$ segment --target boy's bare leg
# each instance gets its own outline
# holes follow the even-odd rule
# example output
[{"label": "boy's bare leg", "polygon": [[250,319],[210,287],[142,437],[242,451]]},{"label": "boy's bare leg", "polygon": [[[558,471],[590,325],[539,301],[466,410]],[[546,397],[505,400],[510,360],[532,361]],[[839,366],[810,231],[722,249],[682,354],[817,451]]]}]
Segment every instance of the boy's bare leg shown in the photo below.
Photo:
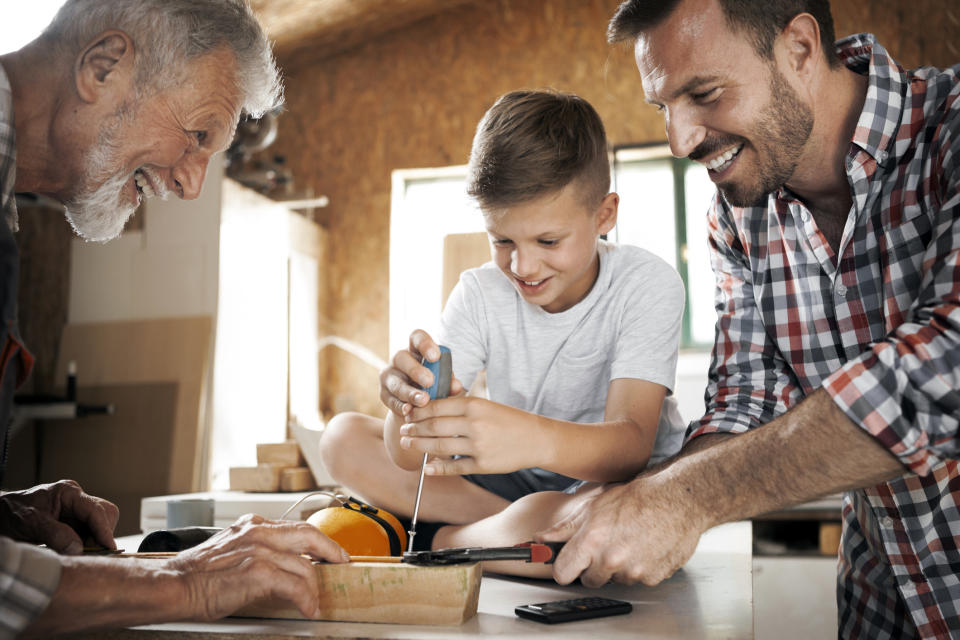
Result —
[{"label": "boy's bare leg", "polygon": [[[604,490],[605,485],[590,482],[571,494],[555,491],[546,491],[530,494],[519,499],[495,514],[473,523],[441,527],[436,533],[432,545],[433,549],[481,546],[485,547],[508,546],[532,540],[534,534],[550,527],[556,522],[570,514],[584,502]],[[552,565],[519,561],[484,562],[484,571],[524,577],[543,578],[552,578]]]},{"label": "boy's bare leg", "polygon": [[[419,471],[409,471],[398,467],[390,458],[382,441],[383,420],[358,413],[341,413],[328,422],[320,441],[321,456],[327,470],[336,482],[370,504],[399,516],[411,518],[419,479]],[[506,508],[510,502],[460,477],[429,477],[425,477],[418,519],[424,521],[465,524],[485,518]]]}]

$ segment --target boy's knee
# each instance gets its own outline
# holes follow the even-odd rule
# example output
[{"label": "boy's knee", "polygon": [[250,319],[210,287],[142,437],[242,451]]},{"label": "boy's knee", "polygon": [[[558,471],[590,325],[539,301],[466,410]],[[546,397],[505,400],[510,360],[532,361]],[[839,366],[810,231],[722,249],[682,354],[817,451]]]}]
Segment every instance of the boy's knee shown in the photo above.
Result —
[{"label": "boy's knee", "polygon": [[349,450],[352,442],[356,440],[362,426],[363,419],[369,420],[368,416],[354,412],[346,412],[335,415],[325,426],[319,443],[321,457],[328,471],[336,480],[338,463],[345,458],[344,452]]}]

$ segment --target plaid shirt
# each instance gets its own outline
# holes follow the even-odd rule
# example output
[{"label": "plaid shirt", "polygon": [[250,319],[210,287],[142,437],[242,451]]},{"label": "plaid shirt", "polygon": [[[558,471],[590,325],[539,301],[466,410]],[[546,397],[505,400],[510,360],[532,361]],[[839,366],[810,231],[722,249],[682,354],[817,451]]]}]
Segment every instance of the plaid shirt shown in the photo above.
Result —
[{"label": "plaid shirt", "polygon": [[[32,545],[16,542],[0,535],[0,639],[15,637],[37,616],[46,609],[60,581],[61,569],[58,557],[52,552]],[[10,229],[0,229],[0,246],[7,255],[0,255],[0,290],[6,295],[16,296],[16,251],[10,234],[16,230],[17,220],[14,187],[15,163],[15,147],[11,90],[7,76],[0,65],[0,212]],[[5,318],[0,330],[0,344],[9,343],[8,338],[15,329],[15,324]],[[15,310],[15,305],[3,299],[0,303],[4,315]],[[5,448],[5,437],[7,426],[0,423],[0,449]],[[7,384],[3,384],[3,390],[12,394],[13,379]],[[6,420],[10,417],[3,411],[0,419]],[[7,362],[3,362],[2,371],[7,372]],[[4,355],[9,352],[4,346]]]},{"label": "plaid shirt", "polygon": [[891,482],[845,494],[838,585],[839,633],[843,638],[960,637],[960,484],[958,428],[960,421],[960,66],[944,71],[926,67],[906,73],[869,34],[859,34],[836,43],[846,66],[869,77],[867,97],[845,161],[854,201],[837,255],[829,246],[808,209],[786,187],[770,194],[766,207],[734,208],[717,195],[708,216],[713,267],[717,276],[717,337],[711,365],[705,417],[691,425],[688,438],[711,432],[743,432],[773,420],[822,387],[849,418],[890,450],[912,473]]}]

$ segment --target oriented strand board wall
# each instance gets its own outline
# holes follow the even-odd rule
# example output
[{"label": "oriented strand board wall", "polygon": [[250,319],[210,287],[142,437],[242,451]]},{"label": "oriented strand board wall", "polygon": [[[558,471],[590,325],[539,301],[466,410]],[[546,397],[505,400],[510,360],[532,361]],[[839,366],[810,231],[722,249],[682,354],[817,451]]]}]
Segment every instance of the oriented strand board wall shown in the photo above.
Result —
[{"label": "oriented strand board wall", "polygon": [[[287,73],[288,112],[282,117],[278,141],[268,153],[285,155],[300,188],[310,187],[331,198],[321,220],[330,230],[329,299],[322,316],[329,319],[329,330],[388,359],[388,257],[391,172],[395,168],[431,167],[466,163],[476,121],[498,95],[515,88],[548,86],[577,92],[593,103],[605,121],[611,144],[663,141],[662,119],[651,107],[645,106],[638,77],[628,51],[610,48],[605,42],[605,26],[618,3],[612,0],[486,0],[439,14],[328,60],[310,60],[307,53],[281,62]],[[838,36],[869,29],[907,66],[929,63],[944,66],[960,60],[960,3],[956,0],[838,0],[833,3]],[[323,400],[325,413],[353,409],[380,414],[376,368],[341,350],[328,348]]]}]

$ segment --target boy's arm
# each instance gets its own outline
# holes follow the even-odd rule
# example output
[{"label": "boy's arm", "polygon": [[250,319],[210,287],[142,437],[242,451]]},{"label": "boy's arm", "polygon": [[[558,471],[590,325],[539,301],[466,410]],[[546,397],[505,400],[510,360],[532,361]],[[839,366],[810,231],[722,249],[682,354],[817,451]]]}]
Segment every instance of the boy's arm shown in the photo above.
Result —
[{"label": "boy's arm", "polygon": [[[584,424],[552,419],[479,398],[461,396],[433,402],[426,406],[413,409],[408,416],[409,423],[400,429],[402,447],[421,457],[425,451],[439,457],[428,462],[427,473],[431,475],[459,475],[475,473],[506,473],[529,467],[539,467],[583,480],[602,482],[630,480],[645,466],[652,450],[666,389],[658,384],[632,379],[616,379],[610,383],[604,422]],[[454,461],[453,455],[465,456]]]}]

